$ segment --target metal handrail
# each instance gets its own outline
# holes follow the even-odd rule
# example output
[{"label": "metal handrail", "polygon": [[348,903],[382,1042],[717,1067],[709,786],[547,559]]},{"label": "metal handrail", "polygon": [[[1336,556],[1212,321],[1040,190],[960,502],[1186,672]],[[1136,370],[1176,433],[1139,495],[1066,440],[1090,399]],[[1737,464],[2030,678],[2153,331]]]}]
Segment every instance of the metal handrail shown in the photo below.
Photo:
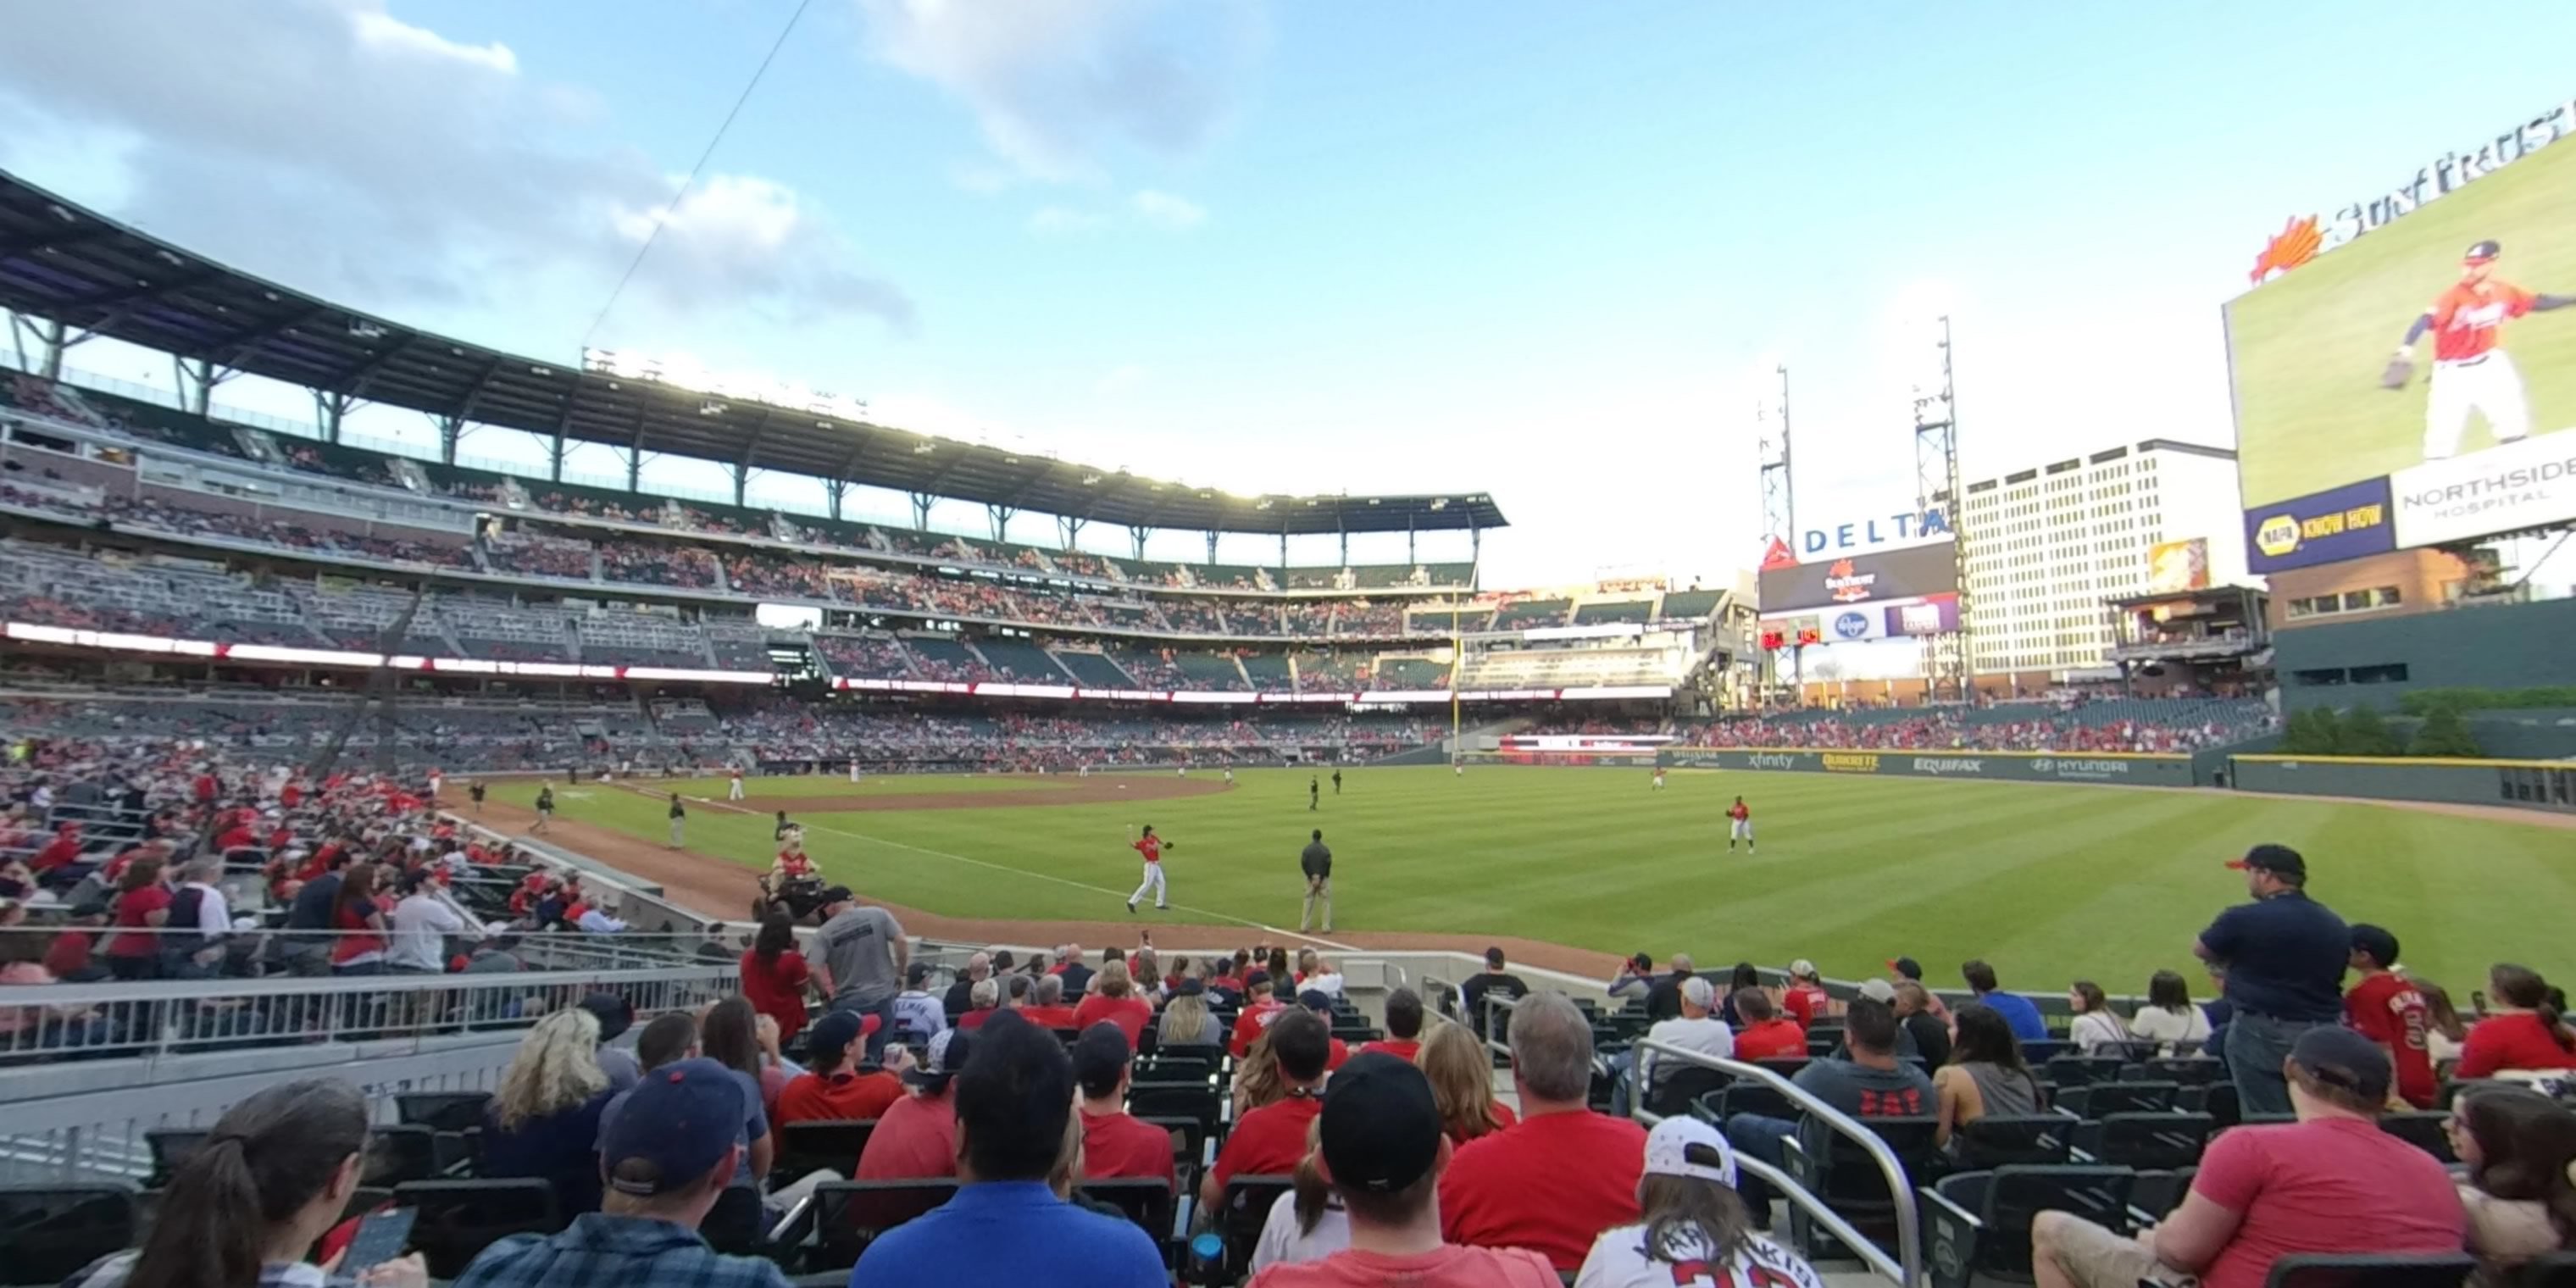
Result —
[{"label": "metal handrail", "polygon": [[[1629,1050],[1646,1051],[1738,1077],[1758,1080],[1837,1133],[1853,1140],[1872,1158],[1888,1181],[1896,1219],[1898,1254],[1894,1259],[1781,1169],[1737,1153],[1738,1168],[1766,1181],[1848,1247],[1873,1271],[1906,1288],[1925,1283],[1920,1216],[1911,1201],[1912,1189],[1902,1164],[1884,1140],[1832,1106],[1769,1069],[1640,1036]],[[1516,1009],[1520,999],[1485,996],[1486,1021],[1479,1036],[1489,1051],[1510,1055],[1508,1043],[1491,1038],[1493,1013]],[[1644,1108],[1645,1086],[1631,1100],[1631,1118],[1650,1126],[1665,1117]]]},{"label": "metal handrail", "polygon": [[[1766,1084],[1814,1119],[1862,1147],[1888,1180],[1896,1223],[1897,1255],[1893,1260],[1869,1238],[1859,1232],[1819,1198],[1766,1162],[1736,1154],[1737,1167],[1769,1182],[1875,1271],[1908,1288],[1922,1283],[1924,1268],[1919,1214],[1912,1202],[1913,1187],[1894,1151],[1874,1132],[1774,1071],[1756,1065],[1642,1037],[1631,1048]],[[1651,1125],[1664,1117],[1643,1108],[1642,1093],[1632,1103],[1632,1118]]]}]

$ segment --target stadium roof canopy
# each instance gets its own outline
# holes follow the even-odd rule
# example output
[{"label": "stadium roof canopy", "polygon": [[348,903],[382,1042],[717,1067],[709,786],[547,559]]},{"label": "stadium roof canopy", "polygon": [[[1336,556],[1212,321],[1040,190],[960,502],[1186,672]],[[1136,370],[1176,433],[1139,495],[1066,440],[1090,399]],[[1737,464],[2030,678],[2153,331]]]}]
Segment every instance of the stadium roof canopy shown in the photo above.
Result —
[{"label": "stadium roof canopy", "polygon": [[673,385],[587,372],[572,364],[520,357],[428,333],[327,302],[218,264],[94,213],[0,171],[0,306],[104,336],[345,398],[564,439],[781,471],[1131,527],[1298,535],[1500,528],[1508,522],[1488,495],[1248,497],[1005,449],[749,401],[728,400]]}]

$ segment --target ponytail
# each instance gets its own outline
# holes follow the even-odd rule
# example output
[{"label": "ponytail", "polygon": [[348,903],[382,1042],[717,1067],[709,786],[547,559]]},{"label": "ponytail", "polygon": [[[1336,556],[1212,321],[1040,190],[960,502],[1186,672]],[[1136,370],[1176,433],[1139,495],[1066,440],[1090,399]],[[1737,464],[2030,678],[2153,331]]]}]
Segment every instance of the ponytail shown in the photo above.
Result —
[{"label": "ponytail", "polygon": [[1331,1189],[1324,1176],[1319,1146],[1315,1145],[1310,1135],[1310,1147],[1292,1171],[1294,1210],[1300,1237],[1311,1236],[1331,1206]]},{"label": "ponytail", "polygon": [[368,1131],[368,1107],[355,1088],[343,1081],[324,1079],[273,1086],[241,1101],[219,1119],[203,1145],[177,1169],[150,1232],[125,1279],[126,1288],[237,1288],[259,1282],[267,1250],[284,1224],[329,1190],[350,1158],[364,1150]]},{"label": "ponytail", "polygon": [[2506,963],[2491,968],[2489,983],[2497,998],[2508,1005],[2533,1011],[2561,1051],[2576,1052],[2576,1031],[2569,1028],[2563,1016],[2564,995],[2549,986],[2539,973],[2523,966]]}]

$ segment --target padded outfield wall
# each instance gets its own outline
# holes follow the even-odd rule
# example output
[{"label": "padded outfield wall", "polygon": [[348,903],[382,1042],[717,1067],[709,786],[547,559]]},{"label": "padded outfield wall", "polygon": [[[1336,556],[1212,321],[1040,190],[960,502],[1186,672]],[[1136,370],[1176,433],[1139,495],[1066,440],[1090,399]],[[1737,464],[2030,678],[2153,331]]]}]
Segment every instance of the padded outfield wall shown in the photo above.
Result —
[{"label": "padded outfield wall", "polygon": [[2439,802],[2576,812],[2576,761],[2463,760],[2457,761],[2396,758],[2241,755],[2231,758],[2236,786],[2251,791]]},{"label": "padded outfield wall", "polygon": [[2183,787],[2194,785],[2192,756],[2128,753],[2038,753],[1965,750],[1937,751],[1741,748],[1688,748],[1666,750],[1657,763],[1679,768],[1941,778],[1961,778],[2022,782],[2067,782]]}]

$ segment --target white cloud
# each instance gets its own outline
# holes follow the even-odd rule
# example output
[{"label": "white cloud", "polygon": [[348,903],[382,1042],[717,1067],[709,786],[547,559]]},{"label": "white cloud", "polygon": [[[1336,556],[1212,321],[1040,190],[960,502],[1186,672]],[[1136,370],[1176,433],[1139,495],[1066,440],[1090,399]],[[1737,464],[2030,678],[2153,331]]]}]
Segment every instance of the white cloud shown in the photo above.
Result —
[{"label": "white cloud", "polygon": [[[361,306],[393,312],[506,304],[523,318],[542,294],[566,317],[597,305],[678,183],[643,154],[596,134],[604,114],[588,90],[533,79],[508,45],[463,42],[391,17],[383,0],[268,0],[260,5],[163,4],[153,0],[88,0],[14,11],[0,51],[0,161],[28,168],[72,140],[115,165],[20,171],[223,261]],[[729,311],[785,322],[870,314],[899,329],[912,326],[915,307],[897,286],[862,272],[848,237],[789,188],[759,176],[714,173],[679,207],[620,307],[686,320]]]},{"label": "white cloud", "polygon": [[1054,236],[1071,235],[1096,231],[1106,226],[1108,218],[1097,213],[1064,206],[1051,205],[1040,208],[1032,213],[1027,222],[1030,231],[1041,235]]},{"label": "white cloud", "polygon": [[1137,214],[1149,223],[1170,230],[1185,230],[1194,228],[1206,220],[1207,213],[1203,206],[1171,194],[1149,189],[1133,193],[1130,204]]},{"label": "white cloud", "polygon": [[1101,176],[1099,151],[1112,140],[1167,155],[1185,154],[1203,144],[1229,114],[1235,91],[1266,42],[1266,21],[1257,0],[1015,0],[1001,5],[973,0],[858,0],[873,57],[944,90],[971,109],[993,154],[1023,174],[1050,181],[1095,180]]}]

